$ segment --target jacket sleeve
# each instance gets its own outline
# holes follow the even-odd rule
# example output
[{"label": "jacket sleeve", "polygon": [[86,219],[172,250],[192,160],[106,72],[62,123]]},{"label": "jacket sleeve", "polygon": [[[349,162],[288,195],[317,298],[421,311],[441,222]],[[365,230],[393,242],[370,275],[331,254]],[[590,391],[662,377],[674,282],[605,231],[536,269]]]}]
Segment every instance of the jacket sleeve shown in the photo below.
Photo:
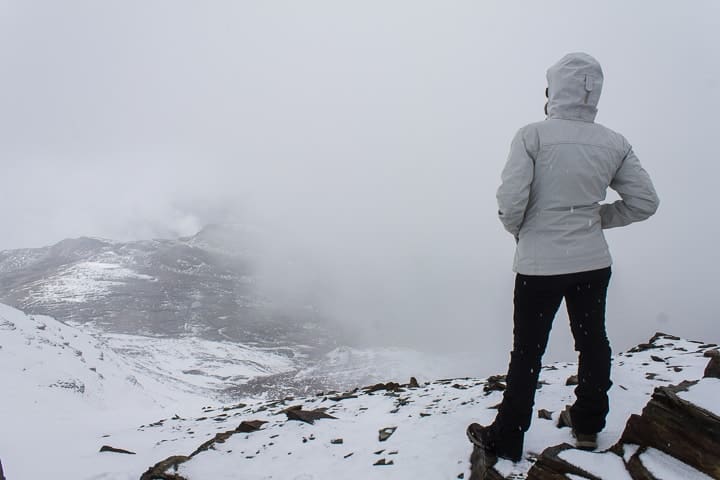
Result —
[{"label": "jacket sleeve", "polygon": [[499,209],[498,214],[505,229],[517,238],[525,217],[526,210],[529,200],[531,186],[534,176],[534,156],[528,148],[526,137],[527,133],[524,127],[515,136],[512,142],[509,155],[501,176],[502,181],[496,195]]},{"label": "jacket sleeve", "polygon": [[620,195],[621,199],[610,204],[603,204],[600,208],[601,224],[603,229],[620,227],[646,219],[655,213],[659,205],[659,200],[649,175],[643,168],[630,146],[620,167],[609,186]]}]

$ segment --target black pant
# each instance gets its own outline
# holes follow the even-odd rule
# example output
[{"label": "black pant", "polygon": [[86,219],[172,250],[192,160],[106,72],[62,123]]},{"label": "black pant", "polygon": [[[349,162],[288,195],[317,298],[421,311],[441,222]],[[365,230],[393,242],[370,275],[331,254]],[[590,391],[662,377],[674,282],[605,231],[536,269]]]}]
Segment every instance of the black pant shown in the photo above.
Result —
[{"label": "black pant", "polygon": [[607,392],[612,384],[610,380],[611,351],[605,328],[605,315],[606,297],[611,271],[609,267],[603,269],[562,275],[540,276],[517,275],[514,294],[514,338],[507,378],[507,386],[498,414],[492,427],[500,448],[506,442],[509,449],[522,448],[523,434],[530,426],[536,388],[540,370],[542,356],[545,351],[554,317],[564,297],[575,343],[575,350],[579,352],[578,385],[575,390],[576,400],[570,411],[574,429],[582,433],[595,433],[603,430],[608,410],[608,399]]}]

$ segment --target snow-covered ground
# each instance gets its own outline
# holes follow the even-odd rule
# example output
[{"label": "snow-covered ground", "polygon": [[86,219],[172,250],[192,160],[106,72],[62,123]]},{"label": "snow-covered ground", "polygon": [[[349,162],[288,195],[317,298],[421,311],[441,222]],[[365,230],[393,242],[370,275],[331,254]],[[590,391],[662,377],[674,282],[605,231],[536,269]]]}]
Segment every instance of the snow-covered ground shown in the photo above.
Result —
[{"label": "snow-covered ground", "polygon": [[32,297],[32,302],[51,302],[84,303],[90,297],[98,296],[109,293],[113,286],[121,285],[131,279],[136,280],[155,281],[153,277],[138,273],[118,263],[113,252],[107,252],[101,261],[86,261],[73,264],[59,270],[56,275],[42,281],[39,285],[39,292]]},{"label": "snow-covered ground", "polygon": [[[189,339],[171,340],[115,335],[102,339],[47,317],[31,316],[0,304],[0,381],[2,404],[0,411],[0,457],[7,479],[138,479],[147,468],[172,455],[188,455],[217,434],[233,430],[243,421],[262,420],[266,422],[257,432],[234,434],[179,465],[178,473],[189,479],[324,479],[342,477],[354,479],[468,478],[470,446],[463,432],[471,421],[490,423],[503,393],[488,389],[488,381],[476,377],[436,380],[444,374],[466,371],[472,376],[482,360],[460,355],[443,363],[436,357],[403,350],[370,351],[343,348],[333,351],[315,367],[296,373],[298,379],[326,374],[343,384],[375,377],[407,383],[411,374],[420,379],[419,387],[368,392],[361,389],[343,397],[333,392],[281,400],[209,397],[209,391],[229,380],[291,369],[288,358],[242,346]],[[691,341],[659,339],[654,349],[616,355],[614,363],[610,413],[606,430],[599,436],[600,450],[617,442],[631,413],[640,413],[655,387],[701,378],[708,359],[702,356],[707,347]],[[571,441],[569,429],[555,429],[555,421],[562,408],[573,400],[573,387],[564,384],[577,367],[570,362],[544,366],[535,406],[552,412],[552,421],[535,418],[526,438],[526,458],[517,464],[501,461],[496,467],[503,475],[522,479],[537,455],[548,446]],[[711,410],[720,391],[720,381],[705,379],[681,396]],[[661,473],[683,471],[693,479],[703,475],[652,449],[644,453],[644,462]],[[617,467],[617,457],[565,452],[605,478]],[[287,419],[284,409],[299,406],[304,410],[323,408],[336,419],[322,419],[310,424]],[[98,451],[104,445],[130,450],[134,455]],[[396,428],[386,440],[380,441],[379,431]],[[238,363],[213,363],[219,358],[234,358]]]}]

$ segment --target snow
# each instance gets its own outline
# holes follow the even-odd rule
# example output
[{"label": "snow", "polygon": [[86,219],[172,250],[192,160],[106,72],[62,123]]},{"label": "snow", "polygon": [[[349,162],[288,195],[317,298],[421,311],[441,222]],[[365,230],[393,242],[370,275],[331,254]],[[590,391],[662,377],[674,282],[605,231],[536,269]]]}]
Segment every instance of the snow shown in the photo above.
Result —
[{"label": "snow", "polygon": [[226,341],[222,342],[205,340],[194,337],[172,338],[161,338],[119,334],[104,334],[103,338],[108,347],[128,358],[133,360],[132,369],[135,375],[150,376],[167,381],[182,384],[182,388],[192,392],[200,388],[211,390],[246,381],[251,378],[291,371],[297,367],[292,359],[273,352]]},{"label": "snow", "polygon": [[676,459],[656,449],[650,448],[640,455],[640,459],[643,464],[652,475],[659,480],[673,480],[677,479],[690,480],[711,480],[711,477]]},{"label": "snow", "polygon": [[[116,263],[108,262],[96,261],[87,261],[77,263],[59,270],[56,275],[48,279],[42,279],[40,292],[32,298],[36,301],[45,301],[75,303],[84,303],[91,297],[109,293],[112,287],[122,284],[129,280],[138,280],[153,281],[153,277],[139,273]],[[111,260],[113,255],[108,255]]]},{"label": "snow", "polygon": [[718,394],[720,391],[720,379],[714,378],[703,378],[695,385],[689,388],[688,391],[681,392],[677,395],[683,399],[692,403],[712,413],[717,416],[720,416],[720,406],[718,403]]},{"label": "snow", "polygon": [[640,449],[639,445],[629,444],[627,444],[623,446],[623,458],[626,463],[630,461],[631,457],[638,451],[639,447]]},{"label": "snow", "polygon": [[[343,382],[369,377],[406,382],[411,375],[420,379],[420,386],[397,392],[354,392],[354,398],[338,399],[331,393],[279,400],[256,398],[221,399],[215,394],[220,386],[247,377],[283,372],[292,367],[289,359],[270,351],[224,342],[211,342],[190,338],[163,339],[85,331],[42,316],[30,316],[0,304],[0,385],[13,385],[3,390],[3,406],[0,410],[0,453],[7,478],[40,478],[112,480],[137,479],[150,466],[172,455],[188,455],[218,433],[234,430],[242,421],[266,420],[260,431],[236,434],[179,466],[179,473],[190,480],[236,478],[241,471],[243,479],[319,479],[343,477],[354,479],[391,478],[401,480],[421,478],[469,478],[469,456],[472,449],[463,432],[470,422],[491,423],[503,392],[484,392],[485,380],[471,377],[436,380],[433,376],[448,372],[472,372],[471,357],[457,356],[443,364],[437,357],[399,349],[371,350],[337,349],[320,362],[313,375],[334,375]],[[658,340],[653,350],[618,355],[614,360],[611,408],[607,428],[599,435],[600,451],[616,443],[630,414],[641,412],[655,387],[701,377],[707,360],[695,342]],[[564,381],[577,370],[573,363],[555,363],[542,369],[535,408],[553,411],[553,422],[535,418],[526,436],[524,460],[515,464],[502,459],[495,468],[504,475],[523,479],[538,454],[549,446],[572,441],[570,430],[554,427],[559,413],[574,397],[573,388]],[[623,459],[610,453],[593,453],[570,450],[560,456],[603,478],[624,479]],[[641,460],[658,472],[682,472],[661,478],[705,478],[649,449]],[[321,419],[312,425],[288,420],[282,410],[297,405],[306,410],[324,408],[337,419]],[[717,398],[719,383],[704,380],[683,395],[703,399]],[[136,456],[98,452],[102,444],[134,451]],[[387,441],[379,441],[378,431],[387,427],[398,427]],[[667,362],[652,362],[650,354],[666,358]],[[625,451],[626,458],[637,450],[629,446]],[[381,459],[392,465],[374,465]],[[331,442],[342,437],[341,445]]]}]

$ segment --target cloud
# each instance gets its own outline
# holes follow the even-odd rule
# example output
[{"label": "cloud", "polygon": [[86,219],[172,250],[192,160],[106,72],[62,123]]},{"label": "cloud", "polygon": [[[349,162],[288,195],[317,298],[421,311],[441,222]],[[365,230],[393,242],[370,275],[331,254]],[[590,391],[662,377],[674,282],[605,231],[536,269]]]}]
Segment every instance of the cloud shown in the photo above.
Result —
[{"label": "cloud", "polygon": [[[711,1],[687,4],[614,2],[592,6],[568,1],[510,6],[500,2],[212,2],[74,2],[6,3],[0,22],[0,62],[3,66],[0,94],[0,157],[3,170],[0,248],[37,246],[73,236],[94,235],[122,238],[184,235],[204,224],[238,219],[277,232],[287,251],[305,251],[326,294],[325,305],[339,321],[360,327],[359,339],[447,348],[488,348],[502,364],[511,338],[512,241],[497,223],[494,195],[511,137],[522,124],[542,119],[546,68],[568,51],[586,50],[601,61],[607,78],[597,120],[626,134],[653,178],[664,204],[655,219],[609,235],[617,267],[610,293],[609,330],[619,349],[633,345],[657,328],[717,341],[716,313],[708,300],[716,293],[718,223],[712,221],[718,167],[712,147],[720,72],[717,61],[719,6]],[[558,358],[573,356],[561,316],[550,352]]]}]

